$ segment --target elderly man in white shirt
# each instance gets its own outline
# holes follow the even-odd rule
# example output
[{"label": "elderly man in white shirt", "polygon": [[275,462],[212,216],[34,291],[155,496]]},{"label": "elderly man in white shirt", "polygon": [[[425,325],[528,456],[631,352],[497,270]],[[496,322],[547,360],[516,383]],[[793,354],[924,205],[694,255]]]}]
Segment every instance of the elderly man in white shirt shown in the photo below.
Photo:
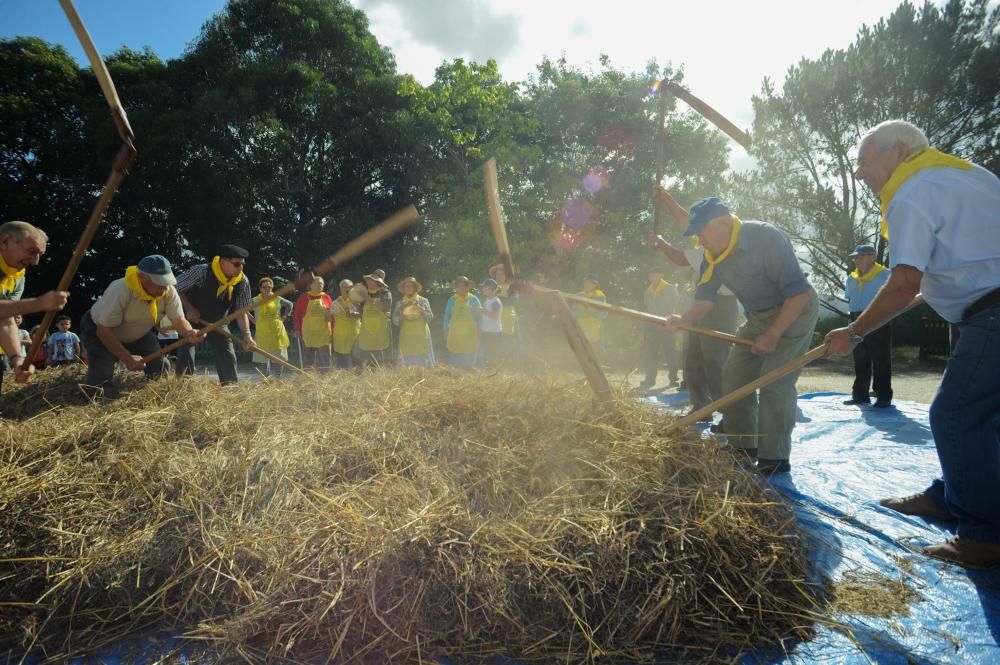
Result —
[{"label": "elderly man in white shirt", "polygon": [[899,512],[957,523],[957,537],[924,549],[929,555],[969,567],[1000,566],[1000,180],[986,169],[931,148],[922,130],[907,122],[893,119],[867,132],[859,147],[857,176],[873,191],[880,194],[889,247],[890,278],[863,313],[847,327],[828,333],[829,354],[846,354],[868,334],[903,310],[919,291],[927,303],[946,320],[957,325],[961,333],[930,410],[930,421],[943,475],[922,492],[908,497],[882,500],[883,505]]}]

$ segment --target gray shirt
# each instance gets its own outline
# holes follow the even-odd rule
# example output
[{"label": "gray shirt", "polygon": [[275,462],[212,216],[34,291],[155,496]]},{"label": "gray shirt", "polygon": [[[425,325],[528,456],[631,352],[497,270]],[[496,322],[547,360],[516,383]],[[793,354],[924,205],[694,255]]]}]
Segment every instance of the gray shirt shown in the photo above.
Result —
[{"label": "gray shirt", "polygon": [[665,317],[675,313],[677,306],[678,297],[676,288],[673,284],[667,283],[656,295],[648,285],[644,292],[643,299],[646,312],[658,316]]},{"label": "gray shirt", "polygon": [[[748,312],[757,312],[782,305],[786,299],[806,292],[811,288],[787,237],[775,227],[764,222],[746,221],[742,226],[736,248],[724,261],[716,265],[712,279],[697,288],[695,296],[697,300],[715,301],[719,290],[723,285],[729,288]],[[706,261],[702,263],[702,273],[709,267]]]},{"label": "gray shirt", "polygon": [[[151,318],[149,301],[143,300],[126,286],[125,279],[121,278],[112,282],[90,311],[94,324],[111,328],[114,335],[118,340],[127,343],[136,341],[148,333],[157,322]],[[168,285],[164,294],[158,302],[158,318],[166,317],[171,320],[183,317],[181,302],[174,287]]]}]

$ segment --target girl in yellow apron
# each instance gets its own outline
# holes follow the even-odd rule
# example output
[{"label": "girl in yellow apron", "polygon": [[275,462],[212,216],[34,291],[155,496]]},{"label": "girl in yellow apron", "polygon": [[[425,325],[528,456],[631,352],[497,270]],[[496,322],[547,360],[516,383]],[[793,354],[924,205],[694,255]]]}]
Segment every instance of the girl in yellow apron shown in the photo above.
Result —
[{"label": "girl in yellow apron", "polygon": [[[579,304],[574,307],[577,320],[587,339],[596,350],[600,351],[603,345],[603,320],[609,315],[606,311],[585,305]],[[583,279],[583,289],[578,295],[595,301],[606,302],[606,297],[604,293],[599,287],[596,277],[588,276]]]},{"label": "girl in yellow apron", "polygon": [[331,310],[333,301],[329,295],[323,292],[324,280],[317,276],[311,284],[309,291],[300,295],[295,306],[294,318],[296,331],[301,337],[303,348],[303,364],[322,371],[328,370],[330,366],[330,350],[333,328]]},{"label": "girl in yellow apron", "polygon": [[368,297],[362,308],[361,327],[358,344],[365,365],[385,365],[389,360],[389,351],[391,344],[391,314],[392,298],[391,293],[384,280],[385,272],[377,269],[371,274],[364,276],[368,290]]},{"label": "girl in yellow apron", "polygon": [[[263,304],[264,299],[270,298],[273,291],[273,279],[264,276],[259,282],[259,295],[254,298],[254,314],[256,329],[255,337],[257,345],[260,349],[288,360],[289,339],[284,322],[291,313],[294,305],[288,300],[281,297],[274,298]],[[269,359],[254,352],[253,357],[254,365],[260,365],[260,371],[265,376],[270,376],[272,368],[276,376],[281,376],[284,368],[276,363],[273,369]]]},{"label": "girl in yellow apron", "polygon": [[430,331],[428,324],[434,317],[429,301],[418,294],[422,289],[422,285],[413,277],[408,277],[397,284],[403,296],[394,306],[392,318],[393,324],[399,327],[399,348],[402,366],[412,366],[433,367],[435,362]]},{"label": "girl in yellow apron", "polygon": [[333,301],[332,312],[334,320],[333,341],[334,359],[337,367],[346,369],[354,367],[354,347],[359,335],[361,327],[361,306],[350,298],[350,292],[354,284],[350,279],[342,279],[339,284],[340,296]]},{"label": "girl in yellow apron", "polygon": [[456,367],[469,368],[474,367],[477,359],[479,322],[476,312],[481,306],[479,299],[470,292],[471,281],[468,277],[462,276],[454,279],[455,294],[448,300],[444,317],[444,329],[449,363]]}]

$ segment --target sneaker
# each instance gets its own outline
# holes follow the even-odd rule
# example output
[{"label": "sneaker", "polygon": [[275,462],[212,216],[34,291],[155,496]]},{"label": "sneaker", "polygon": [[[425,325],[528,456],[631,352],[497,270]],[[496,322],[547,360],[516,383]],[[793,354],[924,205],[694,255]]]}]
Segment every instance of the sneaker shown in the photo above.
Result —
[{"label": "sneaker", "polygon": [[771,476],[780,473],[789,473],[791,468],[788,460],[780,459],[758,459],[757,466],[757,471],[765,476]]},{"label": "sneaker", "polygon": [[882,506],[903,514],[925,517],[954,522],[956,518],[945,508],[940,505],[924,492],[900,498],[889,498],[878,501]]},{"label": "sneaker", "polygon": [[958,536],[949,539],[944,542],[924,548],[923,552],[929,556],[965,567],[985,569],[1000,566],[1000,543],[994,543],[975,540]]},{"label": "sneaker", "polygon": [[864,404],[866,405],[871,403],[869,398],[859,399],[853,398],[848,400],[843,401],[843,405],[860,405]]}]

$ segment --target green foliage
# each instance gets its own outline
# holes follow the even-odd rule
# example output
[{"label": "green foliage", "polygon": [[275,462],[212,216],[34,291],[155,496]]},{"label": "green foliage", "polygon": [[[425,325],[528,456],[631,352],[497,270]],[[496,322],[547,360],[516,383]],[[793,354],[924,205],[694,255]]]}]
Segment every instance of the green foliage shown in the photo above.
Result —
[{"label": "green foliage", "polygon": [[855,150],[860,136],[870,127],[890,118],[904,118],[922,127],[935,147],[971,159],[995,171],[1000,170],[1000,44],[1000,7],[989,11],[987,0],[952,0],[942,7],[926,4],[918,10],[907,2],[874,27],[862,26],[854,43],[847,50],[827,51],[817,60],[804,60],[790,69],[779,92],[769,80],[755,99],[754,147],[757,169],[733,179],[734,197],[745,214],[780,224],[809,254],[807,259],[814,273],[831,294],[842,293],[848,254],[857,242],[876,240],[878,229],[878,199],[853,177]]}]

